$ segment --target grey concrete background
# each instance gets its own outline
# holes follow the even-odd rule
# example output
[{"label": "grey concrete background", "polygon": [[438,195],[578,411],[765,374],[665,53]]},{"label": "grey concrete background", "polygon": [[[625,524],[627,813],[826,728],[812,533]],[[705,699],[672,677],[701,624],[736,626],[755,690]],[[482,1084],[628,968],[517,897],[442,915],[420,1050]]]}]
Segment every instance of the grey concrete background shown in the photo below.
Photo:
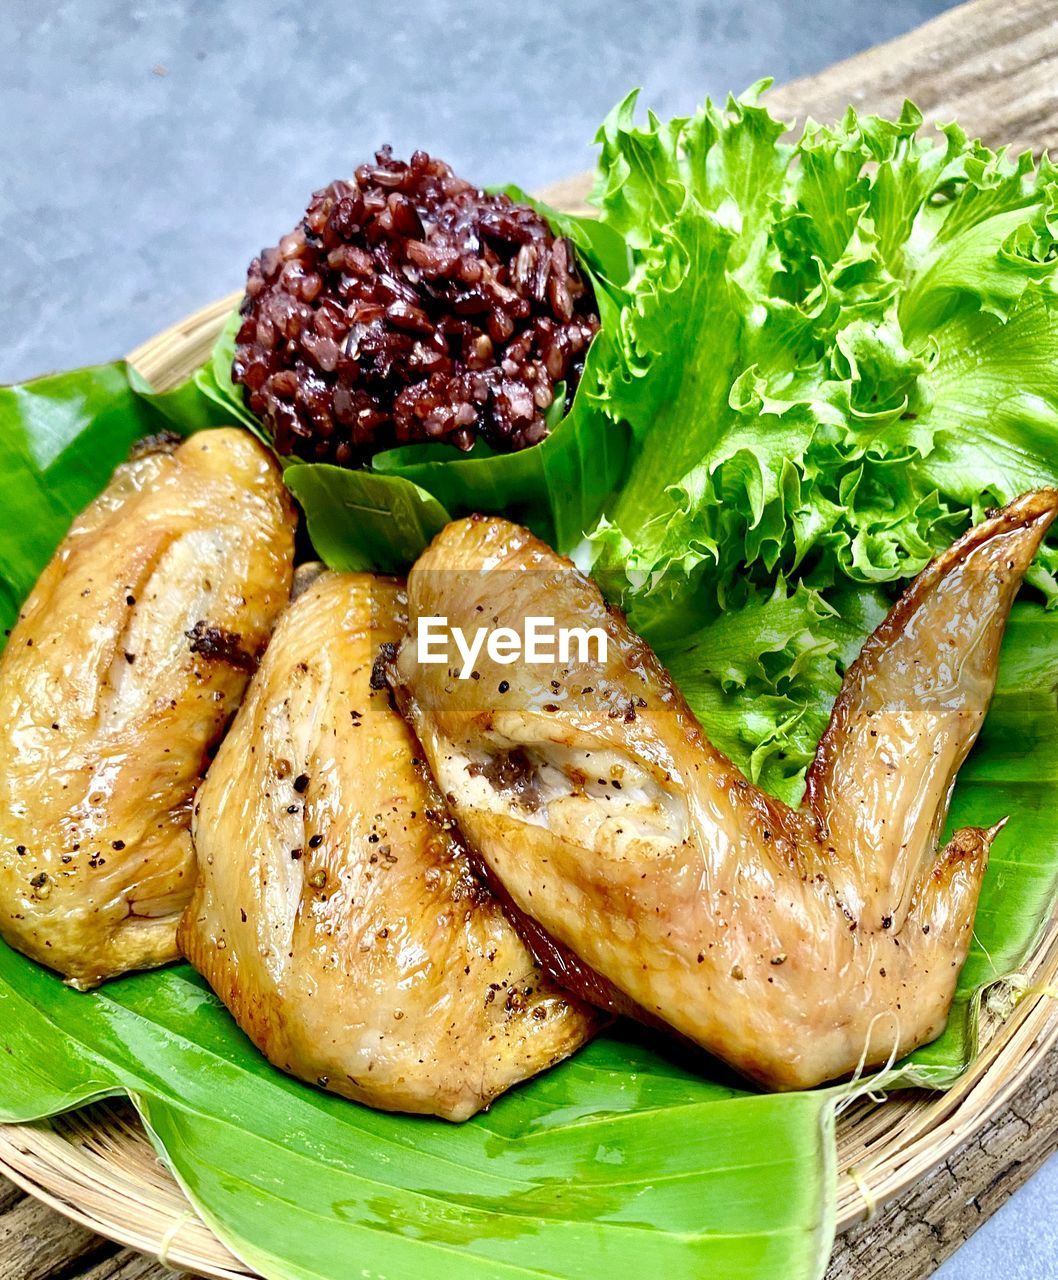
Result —
[{"label": "grey concrete background", "polygon": [[[944,0],[572,0],[564,5],[538,0],[439,0],[426,4],[350,0],[338,3],[172,0],[167,2],[0,0],[0,382],[112,358],[215,297],[240,286],[249,257],[295,224],[312,189],[348,172],[380,143],[435,151],[480,184],[512,180],[532,189],[591,164],[593,132],[608,108],[635,84],[662,115],[691,108],[702,95],[738,90],[766,74],[783,82],[904,31],[949,6]],[[1058,1166],[1050,1165],[938,1273],[945,1280],[1040,1280],[1058,1273]]]},{"label": "grey concrete background", "polygon": [[437,0],[423,4],[390,1],[149,0],[0,0],[0,382],[114,357],[217,296],[240,286],[250,257],[296,223],[313,189],[347,172],[386,140],[403,154],[421,145],[481,183],[516,181],[531,189],[591,164],[593,134],[606,111],[635,84],[662,114],[692,108],[703,94],[739,90],[765,74],[784,81],[910,28],[947,6],[942,0],[665,0],[551,0]]}]

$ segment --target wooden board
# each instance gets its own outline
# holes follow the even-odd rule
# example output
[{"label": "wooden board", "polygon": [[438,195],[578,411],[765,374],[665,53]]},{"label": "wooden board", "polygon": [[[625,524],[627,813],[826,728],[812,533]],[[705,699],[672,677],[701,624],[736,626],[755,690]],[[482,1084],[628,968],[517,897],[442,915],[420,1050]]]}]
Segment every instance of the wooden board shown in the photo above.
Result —
[{"label": "wooden board", "polygon": [[[774,92],[771,107],[789,117],[834,118],[851,100],[858,108],[897,114],[904,96],[914,98],[932,121],[958,117],[965,128],[994,146],[1007,142],[1041,151],[1058,141],[1058,107],[1052,87],[1058,80],[1058,0],[977,0],[939,17],[911,34]],[[1045,1029],[1046,1016],[1037,1016],[1018,1051],[1032,1070],[1011,1075],[1021,1083],[1014,1095],[997,1094],[993,1104],[979,1108],[981,1123],[964,1142],[949,1145],[945,1162],[932,1169],[930,1135],[912,1157],[918,1180],[866,1221],[850,1226],[839,1239],[828,1271],[829,1280],[913,1280],[928,1275],[1058,1147],[1058,1055],[1048,1049],[1054,1033]],[[115,1245],[23,1194],[0,1177],[0,1280],[158,1280],[173,1273],[161,1264]],[[590,179],[585,174],[551,188],[546,195],[556,203],[574,207],[586,197]],[[851,1223],[865,1211],[857,1190],[844,1178],[838,1194],[842,1222]],[[950,1094],[952,1113],[972,1087],[970,1082]]]}]

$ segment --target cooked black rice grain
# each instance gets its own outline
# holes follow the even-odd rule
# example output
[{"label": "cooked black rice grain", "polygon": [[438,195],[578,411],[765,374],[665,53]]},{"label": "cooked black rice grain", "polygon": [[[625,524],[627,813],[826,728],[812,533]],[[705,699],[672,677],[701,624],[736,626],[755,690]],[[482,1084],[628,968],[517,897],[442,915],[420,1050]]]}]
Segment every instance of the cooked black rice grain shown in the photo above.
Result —
[{"label": "cooked black rice grain", "polygon": [[352,466],[381,450],[403,442],[443,441],[468,451],[480,435],[496,450],[511,451],[537,444],[548,432],[545,416],[560,381],[571,399],[599,320],[591,288],[578,269],[570,243],[554,235],[541,215],[503,195],[488,195],[453,174],[448,165],[418,150],[407,163],[394,159],[387,146],[350,181],[338,181],[315,193],[300,226],[253,261],[249,270],[232,371],[252,411],[263,421],[280,453]]}]

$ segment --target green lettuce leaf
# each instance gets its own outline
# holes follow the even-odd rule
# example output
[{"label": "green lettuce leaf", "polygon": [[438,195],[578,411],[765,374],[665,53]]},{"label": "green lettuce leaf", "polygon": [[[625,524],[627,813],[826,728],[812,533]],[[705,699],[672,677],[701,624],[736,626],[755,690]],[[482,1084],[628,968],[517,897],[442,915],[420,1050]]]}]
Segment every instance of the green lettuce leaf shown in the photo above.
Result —
[{"label": "green lettuce leaf", "polygon": [[[623,576],[618,594],[636,626],[657,643],[794,577],[825,592],[833,584],[885,584],[907,579],[987,506],[1058,478],[1058,340],[1055,170],[1049,162],[991,152],[953,126],[924,138],[920,114],[909,103],[896,122],[849,113],[833,128],[809,122],[795,148],[782,142],[782,127],[759,103],[760,86],[722,110],[708,103],[692,118],[634,124],[634,96],[616,108],[601,129],[602,154],[595,195],[602,221],[626,235],[633,261],[628,284],[617,294],[620,313],[613,362],[600,370],[599,410],[631,427],[633,446],[628,472],[591,535],[588,556],[601,574]],[[1046,548],[1031,579],[1054,604],[1058,549]]]},{"label": "green lettuce leaf", "polygon": [[831,606],[818,591],[799,585],[789,590],[781,581],[769,596],[760,593],[735,610],[724,612],[690,635],[658,644],[658,653],[712,741],[756,783],[794,807],[800,803],[805,775],[839,690],[843,672],[868,635],[886,614],[887,602],[879,592],[867,588],[835,596],[838,607]]}]

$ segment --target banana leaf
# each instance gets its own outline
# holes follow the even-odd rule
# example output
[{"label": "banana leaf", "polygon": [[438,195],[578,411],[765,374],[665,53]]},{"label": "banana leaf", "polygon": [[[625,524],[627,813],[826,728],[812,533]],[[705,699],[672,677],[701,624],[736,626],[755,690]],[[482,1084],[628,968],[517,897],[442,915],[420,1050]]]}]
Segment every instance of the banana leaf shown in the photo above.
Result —
[{"label": "banana leaf", "polygon": [[[723,1276],[727,1280],[804,1280],[822,1275],[834,1230],[834,1107],[843,1090],[765,1096],[747,1089],[713,1062],[688,1058],[656,1036],[620,1024],[569,1061],[500,1099],[489,1112],[463,1125],[378,1113],[289,1080],[262,1060],[201,981],[186,966],[130,977],[85,996],[0,943],[0,1122],[34,1121],[115,1093],[131,1097],[156,1148],[203,1217],[236,1255],[273,1280],[342,1280],[354,1273],[385,1280],[417,1275],[473,1280],[634,1278]],[[1058,616],[1028,603],[1017,608],[1005,643],[1000,685],[985,731],[956,791],[955,821],[1012,818],[996,845],[950,1031],[906,1065],[910,1077],[939,1085],[955,1077],[974,1053],[974,1010],[983,986],[1022,964],[1049,915],[1058,879],[1058,770],[1054,694],[1058,655]],[[4,513],[0,520],[0,595],[7,624],[71,517],[102,485],[131,438],[155,427],[162,408],[135,394],[121,365],[9,389],[0,399]],[[182,400],[178,419],[183,427],[211,424],[210,406]]]},{"label": "banana leaf", "polygon": [[126,364],[120,362],[42,378],[25,384],[0,387],[0,614],[7,629],[54,548],[77,513],[95,497],[136,439],[158,429],[158,419],[130,387]]},{"label": "banana leaf", "polygon": [[488,1114],[462,1125],[374,1112],[288,1080],[261,1059],[196,976],[186,967],[124,979],[83,997],[6,948],[0,947],[0,1116],[9,1121],[34,1119],[118,1092],[130,1095],[156,1146],[203,1217],[232,1250],[265,1276],[295,1280],[343,1280],[354,1272],[396,1280],[412,1275],[495,1280],[518,1276],[636,1280],[660,1270],[672,1277],[715,1275],[732,1280],[815,1275],[832,1233],[833,1121],[827,1095],[757,1096],[700,1076],[632,1035],[600,1039],[570,1063],[501,1099]]},{"label": "banana leaf", "polygon": [[319,556],[331,567],[343,571],[370,570],[402,573],[451,518],[443,505],[425,489],[402,477],[345,469],[334,465],[293,463],[284,470],[285,481],[305,513],[310,538]]}]

